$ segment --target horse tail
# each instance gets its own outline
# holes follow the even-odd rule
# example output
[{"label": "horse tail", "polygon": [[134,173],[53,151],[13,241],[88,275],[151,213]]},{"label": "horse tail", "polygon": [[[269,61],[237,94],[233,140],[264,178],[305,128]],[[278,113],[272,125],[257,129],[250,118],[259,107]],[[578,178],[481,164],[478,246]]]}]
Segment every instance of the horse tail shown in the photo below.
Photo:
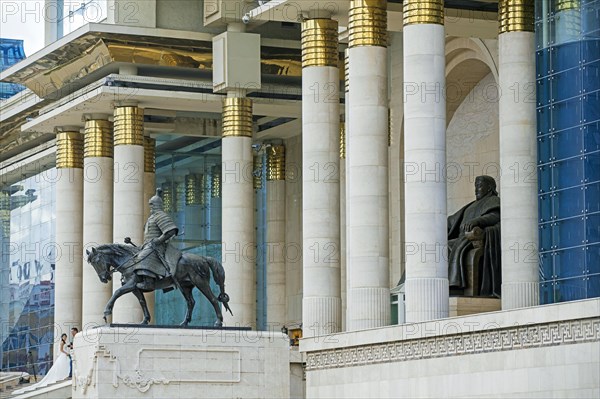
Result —
[{"label": "horse tail", "polygon": [[210,258],[208,263],[211,270],[214,281],[216,282],[220,289],[220,292],[218,296],[218,300],[224,305],[225,309],[233,315],[232,311],[228,304],[229,300],[229,296],[225,291],[225,272],[223,267],[221,263],[215,259]]}]

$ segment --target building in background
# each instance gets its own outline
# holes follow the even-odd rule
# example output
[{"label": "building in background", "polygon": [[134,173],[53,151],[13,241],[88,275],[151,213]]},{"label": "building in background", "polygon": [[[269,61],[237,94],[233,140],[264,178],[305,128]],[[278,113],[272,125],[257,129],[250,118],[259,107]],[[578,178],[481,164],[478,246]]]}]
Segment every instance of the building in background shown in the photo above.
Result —
[{"label": "building in background", "polygon": [[[23,41],[14,39],[0,38],[0,71],[4,70],[24,59],[25,55],[23,47]],[[0,82],[0,100],[8,99],[24,89],[24,86],[12,83]]]}]

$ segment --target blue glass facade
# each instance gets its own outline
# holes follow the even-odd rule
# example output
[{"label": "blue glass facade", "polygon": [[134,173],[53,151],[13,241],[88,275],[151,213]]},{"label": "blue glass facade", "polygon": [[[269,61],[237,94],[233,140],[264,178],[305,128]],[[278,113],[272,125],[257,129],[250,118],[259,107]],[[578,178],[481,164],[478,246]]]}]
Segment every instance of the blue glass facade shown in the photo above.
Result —
[{"label": "blue glass facade", "polygon": [[[220,154],[220,140],[201,138],[166,136],[157,137],[156,182],[163,190],[164,210],[169,213],[179,228],[179,235],[171,241],[182,251],[215,258],[221,261],[221,205],[220,190],[213,185],[219,185],[221,159]],[[155,323],[159,325],[177,325],[183,321],[187,307],[185,300],[178,290],[165,293],[157,290],[155,297]],[[191,325],[202,326],[212,326],[216,320],[212,305],[196,288],[193,292],[196,303]],[[218,287],[211,281],[212,292],[219,293]]]},{"label": "blue glass facade", "polygon": [[55,191],[56,169],[52,169],[12,184],[0,184],[0,286],[0,322],[1,326],[0,339],[0,361],[2,371],[27,371],[31,373],[44,374],[51,367],[54,336],[54,275],[56,248],[54,241],[55,233]]},{"label": "blue glass facade", "polygon": [[552,303],[600,296],[600,0],[577,0],[568,2],[555,0],[536,0],[536,39],[539,193],[539,217],[541,272],[541,303]]},{"label": "blue glass facade", "polygon": [[[8,39],[0,38],[0,71],[4,70],[24,59],[25,57],[23,46],[23,41],[21,40]],[[24,87],[20,85],[11,83],[0,82],[0,100],[9,98],[13,96],[24,89]]]}]

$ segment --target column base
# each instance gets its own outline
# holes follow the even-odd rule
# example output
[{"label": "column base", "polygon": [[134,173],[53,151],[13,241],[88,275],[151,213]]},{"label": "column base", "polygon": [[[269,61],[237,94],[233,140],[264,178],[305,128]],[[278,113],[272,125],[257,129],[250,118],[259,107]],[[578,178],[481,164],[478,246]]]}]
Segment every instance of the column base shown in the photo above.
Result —
[{"label": "column base", "polygon": [[391,319],[391,303],[390,290],[385,288],[353,288],[348,291],[347,297],[348,299],[348,314],[347,325],[349,331],[353,331],[380,327],[390,325]]},{"label": "column base", "polygon": [[449,283],[447,278],[410,278],[406,280],[405,290],[406,288],[406,323],[419,322],[447,318],[449,314]]},{"label": "column base", "polygon": [[318,336],[325,335],[341,331],[341,299],[338,297],[310,297],[303,299],[302,307],[303,311],[303,337]]},{"label": "column base", "polygon": [[511,283],[503,283],[501,288],[502,296],[502,310],[506,310],[520,308],[535,306],[539,305],[539,284],[534,282],[513,282]]}]

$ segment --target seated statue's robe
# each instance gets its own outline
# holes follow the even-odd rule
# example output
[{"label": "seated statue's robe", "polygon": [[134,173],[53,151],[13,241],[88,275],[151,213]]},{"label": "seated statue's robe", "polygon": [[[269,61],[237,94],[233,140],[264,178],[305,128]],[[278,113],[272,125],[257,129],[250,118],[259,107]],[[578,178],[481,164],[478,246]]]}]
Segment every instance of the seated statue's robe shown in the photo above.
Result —
[{"label": "seated statue's robe", "polygon": [[473,201],[448,218],[449,272],[449,287],[463,289],[467,287],[465,267],[468,252],[473,248],[472,242],[465,237],[465,225],[475,219],[479,222],[478,226],[484,230],[484,246],[483,265],[480,275],[481,280],[480,295],[485,296],[500,296],[501,278],[500,247],[500,200],[498,196],[493,194],[489,194],[480,200]]}]

